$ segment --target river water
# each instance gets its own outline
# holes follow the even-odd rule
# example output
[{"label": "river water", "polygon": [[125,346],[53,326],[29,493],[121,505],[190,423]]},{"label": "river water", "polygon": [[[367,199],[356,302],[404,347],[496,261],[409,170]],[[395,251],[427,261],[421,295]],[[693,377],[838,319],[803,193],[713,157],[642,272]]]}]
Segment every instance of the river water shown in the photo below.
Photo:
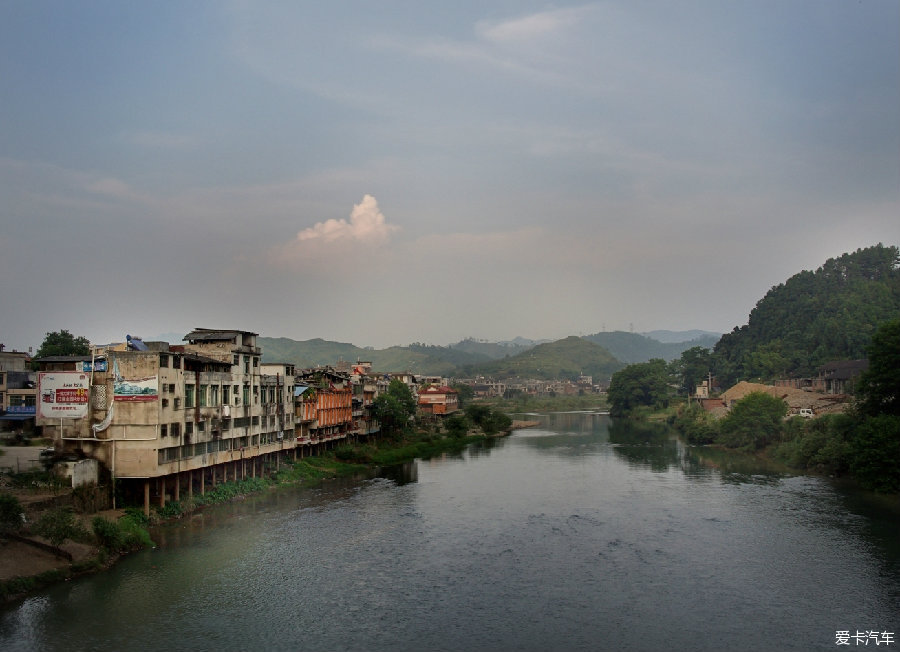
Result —
[{"label": "river water", "polygon": [[866,647],[900,649],[900,518],[891,505],[820,478],[789,476],[741,457],[701,448],[688,448],[664,433],[633,429],[598,414],[566,413],[537,416],[543,425],[468,450],[461,455],[411,463],[375,478],[333,481],[315,490],[281,490],[206,511],[153,532],[158,548],[130,556],[108,572],[56,586],[0,612],[0,649],[7,650],[417,650],[838,650],[838,632],[850,632],[849,647],[863,646],[856,633],[877,632]]}]

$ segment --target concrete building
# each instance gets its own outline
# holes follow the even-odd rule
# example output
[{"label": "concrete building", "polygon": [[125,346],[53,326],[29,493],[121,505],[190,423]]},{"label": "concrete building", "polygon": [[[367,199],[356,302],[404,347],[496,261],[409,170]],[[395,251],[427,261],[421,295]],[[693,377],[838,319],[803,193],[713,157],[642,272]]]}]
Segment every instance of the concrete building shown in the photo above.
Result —
[{"label": "concrete building", "polygon": [[418,393],[418,409],[425,413],[435,415],[444,415],[453,413],[459,409],[458,398],[458,392],[455,390],[445,385],[439,386],[432,385],[420,389]]},{"label": "concrete building", "polygon": [[22,352],[7,352],[0,349],[0,431],[10,434],[20,434],[33,431],[35,425],[36,403],[36,374],[28,368],[29,356]]},{"label": "concrete building", "polygon": [[90,358],[51,359],[39,360],[37,423],[60,452],[97,459],[128,496],[142,498],[147,513],[152,500],[160,505],[224,481],[260,475],[266,465],[278,465],[280,454],[294,454],[294,367],[289,364],[261,364],[255,333],[236,330],[197,329],[186,335],[181,345],[131,339],[125,344],[98,348]]}]

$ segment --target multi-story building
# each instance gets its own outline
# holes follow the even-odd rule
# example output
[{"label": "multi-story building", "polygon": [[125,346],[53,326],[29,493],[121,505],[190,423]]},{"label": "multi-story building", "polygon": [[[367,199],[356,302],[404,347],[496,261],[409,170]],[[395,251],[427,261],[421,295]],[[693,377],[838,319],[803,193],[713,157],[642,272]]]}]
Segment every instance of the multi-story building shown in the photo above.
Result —
[{"label": "multi-story building", "polygon": [[180,500],[182,490],[192,494],[218,482],[256,476],[268,464],[278,465],[280,455],[295,450],[293,401],[295,368],[289,364],[261,364],[255,333],[235,330],[197,329],[185,336],[183,345],[135,340],[97,349],[91,358],[70,359],[67,367],[55,359],[40,360],[37,422],[59,451],[98,459],[127,494],[142,493],[146,512],[152,501]]},{"label": "multi-story building", "polygon": [[328,367],[308,371],[300,375],[297,379],[295,390],[295,415],[297,443],[302,447],[316,447],[356,435],[353,412],[353,389],[349,376]]},{"label": "multi-story building", "polygon": [[0,425],[4,431],[15,431],[20,432],[33,430],[36,408],[35,374],[28,369],[29,354],[14,351],[10,352],[3,351],[0,345]]}]

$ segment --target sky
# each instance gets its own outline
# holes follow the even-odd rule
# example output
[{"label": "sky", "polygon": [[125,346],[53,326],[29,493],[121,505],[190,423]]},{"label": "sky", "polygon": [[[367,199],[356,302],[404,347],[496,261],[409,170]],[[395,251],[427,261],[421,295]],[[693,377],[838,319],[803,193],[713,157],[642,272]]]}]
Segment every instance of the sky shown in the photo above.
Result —
[{"label": "sky", "polygon": [[301,341],[317,337],[379,348],[416,342],[444,345],[469,337],[492,340],[550,339],[615,330],[733,330],[771,287],[844,253],[876,244],[900,245],[900,4],[895,0],[619,0],[574,3],[495,0],[345,2],[0,0],[0,340],[8,350],[39,346],[45,333],[64,329],[100,344],[204,328],[238,329]]}]

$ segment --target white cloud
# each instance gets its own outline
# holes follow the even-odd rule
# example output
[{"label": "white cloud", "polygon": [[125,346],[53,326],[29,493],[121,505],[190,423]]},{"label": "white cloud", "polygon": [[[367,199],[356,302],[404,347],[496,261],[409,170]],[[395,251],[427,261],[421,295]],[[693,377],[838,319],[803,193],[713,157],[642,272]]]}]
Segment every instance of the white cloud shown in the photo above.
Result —
[{"label": "white cloud", "polygon": [[325,242],[331,242],[339,240],[354,240],[374,244],[381,244],[387,241],[389,234],[399,228],[395,225],[388,225],[378,206],[376,199],[372,196],[367,194],[360,203],[355,205],[351,213],[349,221],[330,219],[324,222],[320,222],[299,232],[296,237],[297,241],[321,240]]},{"label": "white cloud", "polygon": [[379,208],[375,197],[366,194],[360,203],[354,205],[349,220],[341,219],[329,219],[299,231],[294,239],[287,244],[274,247],[270,252],[275,261],[282,265],[301,266],[310,261],[322,261],[325,257],[347,255],[353,253],[370,251],[387,243],[392,233],[400,229],[397,225],[389,224]]}]

